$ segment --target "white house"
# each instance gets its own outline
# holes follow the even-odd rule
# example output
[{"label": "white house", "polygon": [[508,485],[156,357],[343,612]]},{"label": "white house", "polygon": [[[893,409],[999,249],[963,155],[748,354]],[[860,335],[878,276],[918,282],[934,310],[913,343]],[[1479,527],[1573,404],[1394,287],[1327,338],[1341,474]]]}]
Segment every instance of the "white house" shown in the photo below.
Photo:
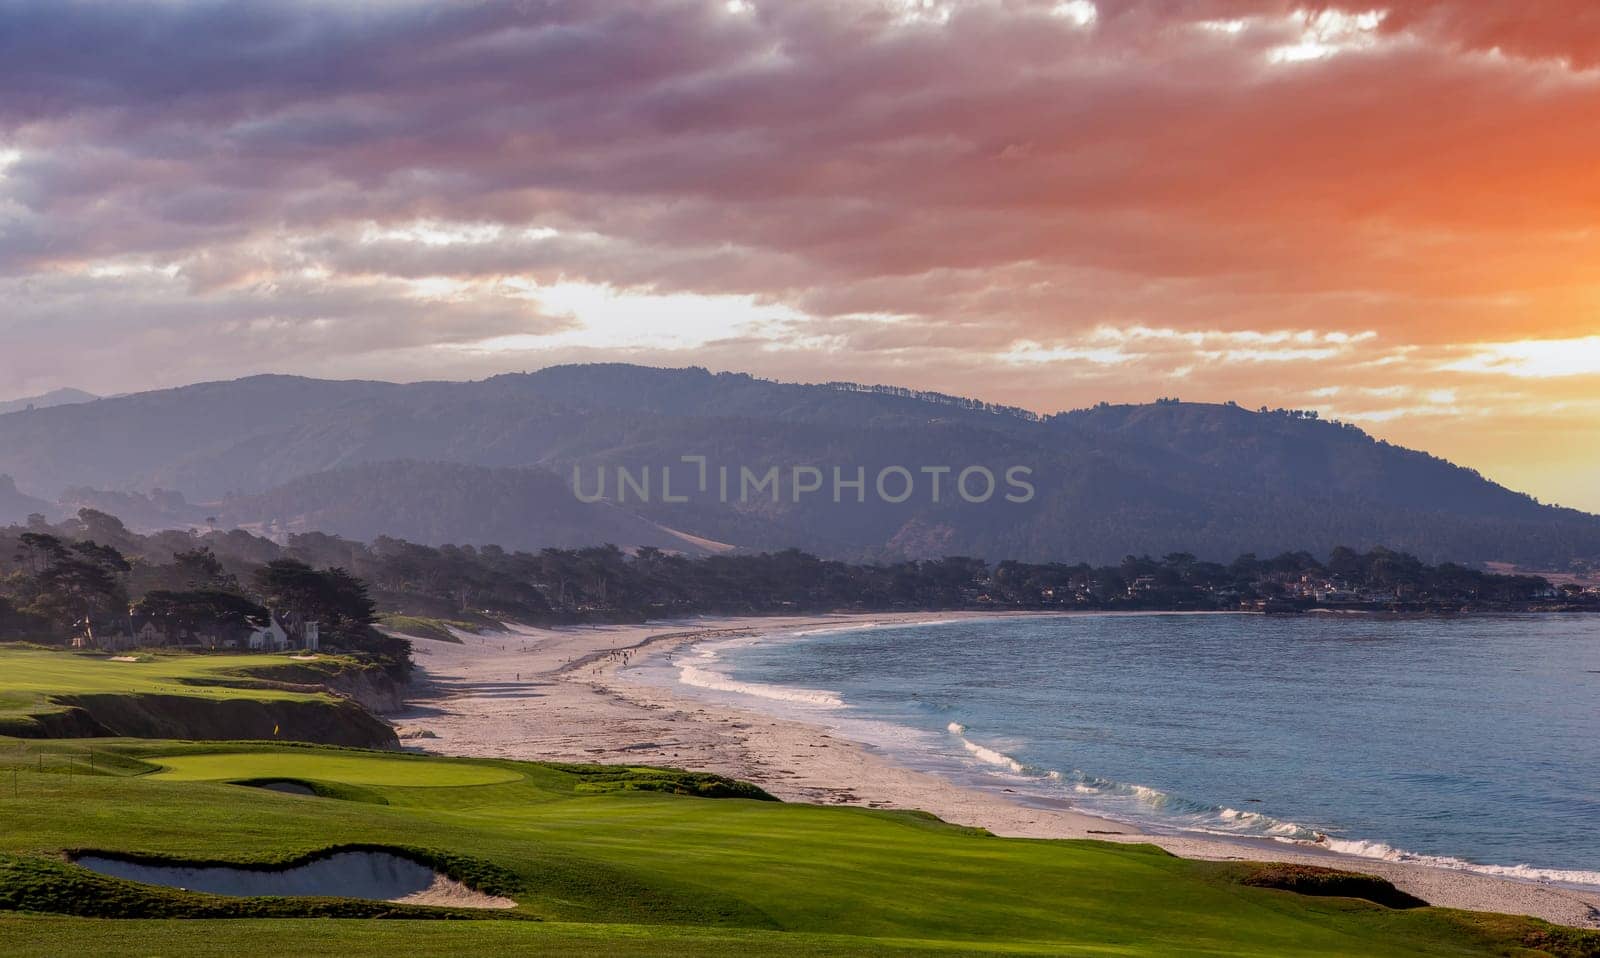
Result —
[{"label": "white house", "polygon": [[289,648],[289,636],[278,620],[276,616],[272,616],[266,626],[253,628],[248,637],[247,645],[251,650],[260,651],[276,652],[283,651]]},{"label": "white house", "polygon": [[170,641],[168,633],[162,629],[152,620],[146,619],[133,634],[134,644],[139,647],[151,647],[168,645]]},{"label": "white house", "polygon": [[273,652],[283,651],[296,647],[309,651],[320,651],[320,628],[318,622],[305,622],[297,641],[282,624],[276,614],[271,616],[268,626],[253,629],[248,636],[247,645],[251,650]]}]

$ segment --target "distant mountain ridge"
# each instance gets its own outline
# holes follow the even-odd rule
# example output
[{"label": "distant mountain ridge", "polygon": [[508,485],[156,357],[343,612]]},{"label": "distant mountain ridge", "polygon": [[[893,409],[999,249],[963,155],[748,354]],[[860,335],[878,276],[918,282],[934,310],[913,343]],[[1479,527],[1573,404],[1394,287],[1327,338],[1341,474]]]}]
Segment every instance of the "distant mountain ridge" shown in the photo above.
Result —
[{"label": "distant mountain ridge", "polygon": [[40,409],[63,405],[70,405],[94,401],[100,397],[76,388],[61,388],[41,395],[0,402],[0,415],[32,409]]},{"label": "distant mountain ridge", "polygon": [[349,466],[296,479],[265,493],[229,499],[217,505],[218,519],[225,525],[286,534],[318,531],[367,542],[386,535],[428,545],[449,544],[497,545],[507,549],[576,548],[607,542],[697,554],[716,551],[608,502],[582,503],[574,500],[564,479],[540,469],[498,469],[453,463],[401,461]]},{"label": "distant mountain ridge", "polygon": [[[361,535],[383,532],[432,543],[494,543],[527,548],[592,540],[672,548],[680,533],[750,549],[803,548],[820,554],[854,559],[967,554],[996,559],[1115,561],[1127,553],[1191,552],[1208,557],[1381,545],[1411,550],[1429,561],[1506,561],[1547,566],[1600,556],[1600,517],[1547,506],[1438,458],[1373,440],[1359,429],[1298,414],[1179,402],[1102,406],[1048,416],[972,400],[887,387],[772,382],[741,374],[607,364],[557,367],[474,382],[383,383],[260,376],[0,416],[0,469],[34,496],[59,496],[71,486],[83,503],[108,493],[173,490],[224,522]],[[949,492],[937,503],[920,494],[903,504],[816,496],[725,503],[698,491],[696,467],[683,456],[756,472],[810,465],[873,477],[886,468],[1028,466],[1037,493],[1029,502],[968,504]],[[620,465],[634,474],[670,468],[672,490],[696,492],[688,502],[621,501],[613,484],[605,503],[581,504],[568,489],[575,470],[590,481]]]},{"label": "distant mountain ridge", "polygon": [[45,500],[22,493],[17,487],[13,478],[7,475],[0,474],[0,523],[20,523],[25,521],[28,516],[35,514],[49,515],[55,511],[51,503]]}]

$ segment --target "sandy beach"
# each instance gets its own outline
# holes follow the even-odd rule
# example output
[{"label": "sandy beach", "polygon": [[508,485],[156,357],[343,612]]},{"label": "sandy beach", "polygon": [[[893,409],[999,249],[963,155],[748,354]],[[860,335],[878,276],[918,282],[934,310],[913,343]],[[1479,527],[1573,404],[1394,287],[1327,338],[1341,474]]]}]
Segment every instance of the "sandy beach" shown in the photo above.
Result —
[{"label": "sandy beach", "polygon": [[782,800],[925,810],[953,823],[983,828],[1006,837],[1148,841],[1185,857],[1283,861],[1339,867],[1382,876],[1409,893],[1439,906],[1528,914],[1566,925],[1600,928],[1600,889],[1579,889],[1497,877],[1461,870],[1335,854],[1310,846],[1259,840],[1140,834],[1127,825],[1074,810],[1026,802],[998,790],[965,787],[904,766],[826,726],[704,700],[679,687],[659,687],[631,680],[619,669],[694,642],[814,628],[841,628],[950,619],[961,613],[699,619],[641,625],[511,629],[481,636],[462,634],[460,644],[420,639],[415,642],[419,674],[408,712],[393,717],[407,746],[444,755],[662,765],[715,772],[757,784]]}]

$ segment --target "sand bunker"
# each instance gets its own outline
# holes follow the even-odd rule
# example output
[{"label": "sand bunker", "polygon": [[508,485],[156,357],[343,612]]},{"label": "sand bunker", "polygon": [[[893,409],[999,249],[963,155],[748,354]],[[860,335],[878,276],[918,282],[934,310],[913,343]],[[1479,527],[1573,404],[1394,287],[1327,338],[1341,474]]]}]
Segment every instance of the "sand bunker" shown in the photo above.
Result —
[{"label": "sand bunker", "polygon": [[146,884],[233,897],[335,897],[466,908],[513,908],[516,902],[478,892],[422,864],[395,854],[367,851],[343,851],[288,868],[274,869],[215,866],[172,866],[135,862],[89,854],[76,858],[76,864],[103,875]]}]

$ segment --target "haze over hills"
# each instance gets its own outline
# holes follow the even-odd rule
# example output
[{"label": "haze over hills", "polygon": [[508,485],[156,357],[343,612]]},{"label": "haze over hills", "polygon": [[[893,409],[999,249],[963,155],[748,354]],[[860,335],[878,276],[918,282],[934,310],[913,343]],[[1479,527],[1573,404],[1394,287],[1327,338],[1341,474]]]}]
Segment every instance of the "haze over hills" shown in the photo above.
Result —
[{"label": "haze over hills", "polygon": [[[602,541],[696,551],[679,533],[749,549],[800,548],[843,559],[968,554],[994,559],[1115,561],[1125,554],[1185,551],[1223,560],[1240,553],[1386,544],[1435,561],[1507,561],[1548,567],[1600,555],[1600,517],[1544,505],[1437,458],[1374,440],[1358,429],[1297,413],[1180,402],[1098,407],[1046,417],[960,398],[849,384],[797,385],[700,370],[594,365],[560,367],[466,383],[331,382],[276,375],[205,384],[0,416],[0,468],[27,494],[115,511],[139,525],[206,521],[291,531],[315,529],[360,538],[389,533],[423,542],[495,543],[519,549]],[[967,503],[952,491],[956,472],[981,465],[1001,479],[997,494],[982,504]],[[895,465],[908,470],[920,488],[903,503],[886,502],[874,491],[874,477]],[[780,494],[738,495],[741,467],[758,477],[774,466],[783,475]],[[1006,502],[1005,472],[1024,466],[1035,493],[1028,502]],[[794,499],[790,469],[818,466],[823,489]],[[651,482],[651,500],[618,494],[617,466]],[[605,475],[607,502],[583,504],[569,490],[575,470],[589,493]],[[847,481],[864,471],[864,503],[850,486],[833,502],[830,473],[836,465]],[[925,467],[949,467],[940,501],[932,501]],[[689,501],[664,502],[661,470],[670,469],[671,492]],[[720,466],[733,477],[727,503],[716,486]],[[683,456],[705,456],[709,482],[701,492],[699,466]]]},{"label": "haze over hills", "polygon": [[35,408],[39,409],[62,405],[69,405],[90,402],[100,397],[76,388],[61,388],[41,395],[0,402],[0,415]]},{"label": "haze over hills", "polygon": [[619,543],[696,554],[721,550],[663,527],[610,502],[583,503],[574,499],[565,480],[544,469],[499,469],[454,463],[402,461],[344,467],[296,479],[265,493],[227,500],[217,507],[221,525],[256,527],[273,534],[321,531],[367,542],[385,535],[423,544],[467,543],[499,545],[507,549],[576,548],[602,543]]},{"label": "haze over hills", "polygon": [[51,503],[43,499],[27,495],[18,490],[11,476],[0,475],[0,522],[17,522],[34,513],[47,514],[54,511]]}]

